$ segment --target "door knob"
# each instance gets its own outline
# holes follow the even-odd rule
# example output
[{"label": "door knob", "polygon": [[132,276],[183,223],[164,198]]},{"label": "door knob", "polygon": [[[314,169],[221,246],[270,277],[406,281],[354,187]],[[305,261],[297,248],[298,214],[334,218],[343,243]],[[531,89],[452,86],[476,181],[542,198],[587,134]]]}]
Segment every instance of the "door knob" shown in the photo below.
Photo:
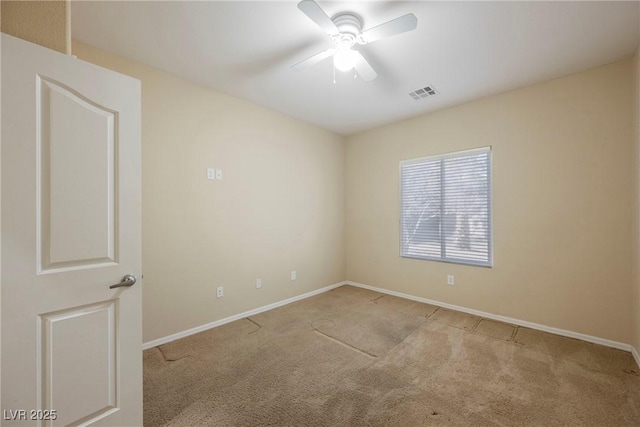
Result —
[{"label": "door knob", "polygon": [[137,280],[135,276],[131,274],[126,274],[119,283],[110,286],[109,288],[112,289],[122,287],[129,287],[135,284]]}]

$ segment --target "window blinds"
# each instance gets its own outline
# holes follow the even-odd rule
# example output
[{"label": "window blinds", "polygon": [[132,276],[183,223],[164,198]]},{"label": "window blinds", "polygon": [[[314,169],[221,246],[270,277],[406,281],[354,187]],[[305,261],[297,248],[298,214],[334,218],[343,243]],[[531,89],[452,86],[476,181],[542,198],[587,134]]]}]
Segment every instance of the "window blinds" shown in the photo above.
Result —
[{"label": "window blinds", "polygon": [[400,163],[401,185],[401,257],[425,259],[483,266],[492,266],[491,193],[491,147],[405,161]]}]

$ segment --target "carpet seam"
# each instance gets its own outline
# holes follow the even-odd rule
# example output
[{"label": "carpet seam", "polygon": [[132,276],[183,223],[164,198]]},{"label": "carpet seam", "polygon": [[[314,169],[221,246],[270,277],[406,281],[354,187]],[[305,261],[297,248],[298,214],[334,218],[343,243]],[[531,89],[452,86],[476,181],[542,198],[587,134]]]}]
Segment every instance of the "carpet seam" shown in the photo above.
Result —
[{"label": "carpet seam", "polygon": [[347,347],[351,349],[355,350],[372,358],[377,358],[378,356],[374,354],[368,352],[364,350],[360,349],[337,338],[331,336],[320,331],[316,329],[313,329],[314,332],[331,340]]},{"label": "carpet seam", "polygon": [[426,320],[430,320],[430,319],[434,314],[440,310],[440,307],[435,306],[437,307],[436,310],[435,310],[431,313],[425,316],[424,316]]},{"label": "carpet seam", "polygon": [[161,348],[161,346],[159,346],[155,347],[159,350],[165,362],[174,362],[191,356],[192,355],[187,355],[179,358],[173,359],[168,359],[164,352]]},{"label": "carpet seam", "polygon": [[258,327],[258,329],[250,332],[247,334],[252,334],[258,332],[262,327],[262,326],[249,317],[245,318],[245,319],[252,323],[256,326]]},{"label": "carpet seam", "polygon": [[381,295],[371,300],[372,303],[377,304],[377,301],[386,296],[385,294],[381,294]]}]

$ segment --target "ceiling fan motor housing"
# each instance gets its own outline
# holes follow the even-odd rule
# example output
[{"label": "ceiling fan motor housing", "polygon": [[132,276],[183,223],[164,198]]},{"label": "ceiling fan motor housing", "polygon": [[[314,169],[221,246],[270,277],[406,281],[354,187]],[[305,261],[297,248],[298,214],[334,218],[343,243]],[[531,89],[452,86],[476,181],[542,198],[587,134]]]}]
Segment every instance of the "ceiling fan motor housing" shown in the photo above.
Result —
[{"label": "ceiling fan motor housing", "polygon": [[361,34],[362,26],[360,19],[355,15],[348,13],[336,15],[332,20],[340,32],[332,37],[335,43],[340,46],[340,45],[353,46],[358,41],[358,37]]}]

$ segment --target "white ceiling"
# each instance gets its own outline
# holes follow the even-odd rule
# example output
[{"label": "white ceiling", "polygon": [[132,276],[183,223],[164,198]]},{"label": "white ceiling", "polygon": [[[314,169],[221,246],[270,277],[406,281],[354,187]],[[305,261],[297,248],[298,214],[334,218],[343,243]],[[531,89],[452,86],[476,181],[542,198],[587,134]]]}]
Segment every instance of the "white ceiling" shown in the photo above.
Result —
[{"label": "white ceiling", "polygon": [[[358,47],[378,73],[378,78],[370,83],[353,78],[353,74],[337,73],[337,83],[333,84],[333,67],[330,59],[301,72],[292,71],[289,66],[332,46],[330,38],[296,7],[296,1],[266,1],[94,2],[71,1],[72,37],[80,41],[315,124],[340,134],[346,135],[471,100],[558,77],[615,61],[633,54],[640,41],[640,5],[639,1],[617,2],[476,2],[379,1],[318,2],[330,17],[349,10],[360,16],[366,29],[407,13],[414,13],[418,19],[417,30]],[[408,93],[428,84],[434,86],[440,94],[416,102]]]}]

